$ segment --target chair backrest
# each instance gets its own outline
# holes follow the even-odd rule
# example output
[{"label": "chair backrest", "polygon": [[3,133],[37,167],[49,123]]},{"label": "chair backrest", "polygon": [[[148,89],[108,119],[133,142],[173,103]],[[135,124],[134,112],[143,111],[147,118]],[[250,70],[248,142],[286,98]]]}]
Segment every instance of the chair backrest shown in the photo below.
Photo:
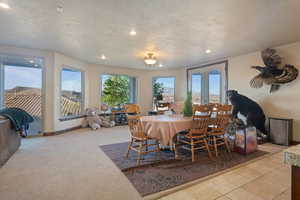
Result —
[{"label": "chair backrest", "polygon": [[210,108],[211,112],[211,117],[214,118],[217,116],[217,112],[219,107],[220,107],[221,104],[217,103],[210,103],[206,105]]},{"label": "chair backrest", "polygon": [[207,133],[209,124],[210,124],[210,114],[205,114],[207,115],[196,115],[193,117],[192,128],[190,132],[188,133],[192,134],[195,133],[199,134],[203,134],[205,135]]},{"label": "chair backrest", "polygon": [[209,115],[209,116],[211,115],[211,111],[209,106],[205,105],[201,105],[195,104],[193,106],[193,119],[196,116],[204,116]]},{"label": "chair backrest", "polygon": [[140,120],[140,116],[134,115],[128,115],[127,117],[129,129],[130,129],[131,137],[137,139],[145,139],[146,137],[146,135],[144,131]]},{"label": "chair backrest", "polygon": [[125,105],[124,106],[124,110],[127,114],[128,113],[140,114],[140,109],[139,105],[135,104],[127,104]]},{"label": "chair backrest", "polygon": [[227,126],[229,123],[231,116],[232,115],[226,114],[218,114],[216,118],[215,117],[212,129],[214,132],[221,132],[225,133],[225,130]]},{"label": "chair backrest", "polygon": [[212,112],[217,110],[221,104],[217,103],[210,103],[208,104],[207,104],[210,108]]},{"label": "chair backrest", "polygon": [[162,103],[157,103],[156,107],[157,105],[157,111],[165,111],[170,110],[171,103],[164,103],[160,102]]},{"label": "chair backrest", "polygon": [[222,115],[229,115],[227,116],[231,117],[232,111],[232,105],[223,104],[225,105],[220,105],[217,109],[217,116]]},{"label": "chair backrest", "polygon": [[109,106],[108,106],[104,104],[102,104],[100,108],[101,111],[108,111],[109,110]]}]

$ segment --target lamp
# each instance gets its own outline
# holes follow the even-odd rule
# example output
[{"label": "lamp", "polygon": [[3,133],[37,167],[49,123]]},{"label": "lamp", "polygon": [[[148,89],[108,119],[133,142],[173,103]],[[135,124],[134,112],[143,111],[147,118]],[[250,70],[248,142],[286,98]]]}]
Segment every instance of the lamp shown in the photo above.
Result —
[{"label": "lamp", "polygon": [[145,64],[150,65],[155,65],[157,61],[157,60],[153,53],[149,53],[145,56],[144,60]]}]

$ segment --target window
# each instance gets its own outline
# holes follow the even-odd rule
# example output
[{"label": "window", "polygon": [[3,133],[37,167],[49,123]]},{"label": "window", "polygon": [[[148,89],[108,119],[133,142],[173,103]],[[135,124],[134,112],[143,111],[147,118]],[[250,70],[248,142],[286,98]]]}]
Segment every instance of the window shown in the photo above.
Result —
[{"label": "window", "polygon": [[201,104],[201,100],[202,94],[201,90],[202,88],[202,74],[198,73],[194,73],[196,74],[192,74],[191,78],[192,78],[191,86],[192,92],[192,102],[196,104]]},{"label": "window", "polygon": [[173,103],[175,100],[175,77],[157,77],[153,78],[153,99],[154,103],[158,102]]},{"label": "window", "polygon": [[62,117],[75,116],[82,114],[84,105],[84,101],[83,99],[84,95],[83,88],[83,72],[77,70],[65,68],[63,68],[61,74],[61,97],[60,101],[61,109],[61,115]]},{"label": "window", "polygon": [[209,103],[221,103],[221,75],[220,71],[216,70],[212,70],[214,71],[209,72],[208,77],[209,75]]},{"label": "window", "polygon": [[187,70],[188,80],[188,90],[192,92],[193,103],[198,104],[219,103],[223,103],[223,104],[227,102],[226,93],[228,83],[227,76],[227,61],[223,61],[221,62],[215,63],[208,65],[196,67]]},{"label": "window", "polygon": [[33,117],[34,121],[30,125],[27,134],[31,136],[36,135],[42,132],[42,122],[43,118],[42,107],[42,68],[43,60],[38,58],[30,57],[32,58],[27,58],[16,56],[0,55],[0,106],[4,108],[11,108],[13,107],[22,109],[29,113]]},{"label": "window", "polygon": [[112,107],[116,107],[129,103],[136,103],[136,85],[137,85],[135,76],[133,77],[125,75],[102,75],[101,78],[101,100],[102,104],[105,104]]}]

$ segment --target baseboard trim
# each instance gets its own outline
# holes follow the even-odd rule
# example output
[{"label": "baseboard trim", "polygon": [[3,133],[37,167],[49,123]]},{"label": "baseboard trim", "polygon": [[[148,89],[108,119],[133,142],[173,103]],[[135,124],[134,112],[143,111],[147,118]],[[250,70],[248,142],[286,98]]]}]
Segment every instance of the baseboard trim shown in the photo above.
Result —
[{"label": "baseboard trim", "polygon": [[53,136],[66,133],[72,131],[76,130],[81,128],[81,126],[77,126],[75,127],[74,127],[58,131],[52,132],[47,132],[43,133],[43,136]]},{"label": "baseboard trim", "polygon": [[299,145],[300,143],[300,141],[291,141],[291,143],[289,144],[294,145]]}]

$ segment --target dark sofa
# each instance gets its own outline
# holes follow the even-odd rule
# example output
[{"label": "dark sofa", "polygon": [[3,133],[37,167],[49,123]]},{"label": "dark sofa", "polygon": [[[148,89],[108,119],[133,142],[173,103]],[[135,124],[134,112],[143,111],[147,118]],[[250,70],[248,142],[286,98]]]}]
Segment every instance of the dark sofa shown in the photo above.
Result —
[{"label": "dark sofa", "polygon": [[20,137],[18,132],[16,132],[11,123],[8,119],[3,119],[5,118],[0,117],[0,167],[4,165],[11,156],[17,151],[21,144],[21,137]]}]

